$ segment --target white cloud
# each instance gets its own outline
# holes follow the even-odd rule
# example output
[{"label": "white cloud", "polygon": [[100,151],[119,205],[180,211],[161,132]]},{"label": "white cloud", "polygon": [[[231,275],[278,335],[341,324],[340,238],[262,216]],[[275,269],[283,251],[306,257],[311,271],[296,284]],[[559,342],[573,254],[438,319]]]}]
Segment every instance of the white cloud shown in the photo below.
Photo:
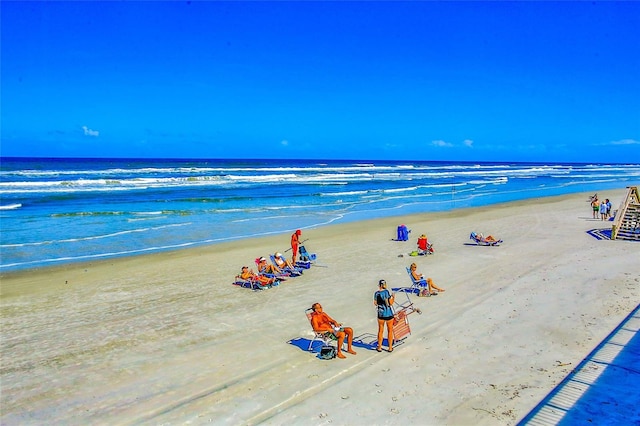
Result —
[{"label": "white cloud", "polygon": [[99,131],[90,129],[86,126],[82,126],[83,131],[85,136],[89,136],[98,137],[99,135]]},{"label": "white cloud", "polygon": [[282,146],[288,146],[289,143],[288,140],[283,140],[280,142]]},{"label": "white cloud", "polygon": [[473,148],[473,140],[467,139],[466,139],[460,144],[456,144],[442,140],[435,140],[431,142],[431,145],[439,147],[452,148],[450,147],[463,146],[469,148]]},{"label": "white cloud", "polygon": [[624,140],[612,141],[609,143],[612,145],[631,145],[640,144],[640,141],[639,141],[632,139],[622,139]]}]

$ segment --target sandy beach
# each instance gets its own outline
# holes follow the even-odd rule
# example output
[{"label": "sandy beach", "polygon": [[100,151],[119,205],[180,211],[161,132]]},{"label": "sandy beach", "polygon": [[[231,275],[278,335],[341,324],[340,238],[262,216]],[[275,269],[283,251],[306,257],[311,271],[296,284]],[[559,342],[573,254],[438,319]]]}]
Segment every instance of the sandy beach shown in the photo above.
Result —
[{"label": "sandy beach", "polygon": [[[273,289],[257,292],[230,285],[243,264],[256,269],[252,259],[289,248],[289,234],[150,255],[1,274],[1,425],[50,424],[339,424],[512,425],[525,415],[640,302],[637,243],[594,239],[586,230],[611,228],[611,223],[592,219],[587,194],[575,194],[449,212],[398,217],[302,230],[306,248],[318,256],[317,266]],[[378,328],[372,298],[379,279],[385,279],[393,288],[411,285],[405,269],[412,262],[446,291],[435,297],[410,299],[423,313],[409,315],[412,334],[391,353],[374,351],[365,344],[374,340]],[[357,355],[325,361],[304,350],[313,336],[304,311],[318,300],[333,318],[355,329]],[[503,238],[501,247],[474,246],[468,238],[471,230]],[[434,256],[408,256],[423,232],[435,246]],[[392,241],[401,222],[412,231],[408,242]],[[615,210],[627,190],[623,188],[600,195],[611,199]]]}]

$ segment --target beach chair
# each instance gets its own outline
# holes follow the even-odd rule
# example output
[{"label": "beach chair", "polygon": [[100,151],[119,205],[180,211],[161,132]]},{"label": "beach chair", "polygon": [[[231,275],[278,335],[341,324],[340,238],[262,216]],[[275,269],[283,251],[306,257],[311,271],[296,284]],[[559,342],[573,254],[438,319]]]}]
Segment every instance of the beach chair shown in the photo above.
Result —
[{"label": "beach chair", "polygon": [[270,255],[270,258],[273,265],[279,268],[285,273],[292,277],[296,277],[302,275],[303,273],[302,268],[300,268],[296,267],[292,268],[288,266],[282,267],[279,266],[276,260],[275,255]]},{"label": "beach chair", "polygon": [[305,269],[309,269],[316,259],[316,253],[309,253],[306,249],[304,245],[299,245],[299,259],[294,266],[299,267]]},{"label": "beach chair", "polygon": [[330,333],[326,332],[316,332],[313,328],[311,321],[312,320],[313,308],[306,308],[305,312],[307,319],[312,328],[313,336],[308,347],[307,351],[313,352],[313,346],[314,342],[318,341],[322,341],[322,346],[332,346],[330,342],[335,342],[336,340],[335,336]]},{"label": "beach chair", "polygon": [[418,248],[418,255],[429,255],[434,253],[433,244],[429,243],[427,237],[423,234],[418,238],[417,242]]},{"label": "beach chair", "polygon": [[406,270],[412,283],[411,287],[403,287],[396,290],[397,291],[408,293],[414,293],[420,295],[422,294],[426,296],[432,296],[428,290],[428,285],[425,279],[418,280],[414,279],[413,275],[412,275],[410,267],[407,267]]},{"label": "beach chair", "polygon": [[245,280],[239,276],[235,276],[235,281],[231,284],[236,285],[241,287],[258,291],[267,289],[272,287],[272,285],[263,285],[257,280],[249,279]]},{"label": "beach chair", "polygon": [[260,260],[263,258],[256,258],[255,261],[259,275],[262,275],[269,278],[274,278],[278,281],[275,282],[282,281],[286,281],[286,277],[289,277],[290,275],[286,273],[275,273],[261,272],[260,269]]},{"label": "beach chair", "polygon": [[501,243],[504,241],[502,239],[496,240],[487,240],[482,234],[478,234],[472,231],[469,238],[474,241],[477,245],[492,246],[497,246]]}]

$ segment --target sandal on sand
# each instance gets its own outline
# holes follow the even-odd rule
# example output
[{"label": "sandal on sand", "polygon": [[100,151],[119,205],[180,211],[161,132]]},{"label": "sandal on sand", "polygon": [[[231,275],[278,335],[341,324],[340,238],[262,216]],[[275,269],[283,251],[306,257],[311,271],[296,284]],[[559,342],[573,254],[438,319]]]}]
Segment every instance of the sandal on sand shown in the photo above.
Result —
[{"label": "sandal on sand", "polygon": [[381,347],[377,347],[376,350],[377,352],[381,352],[382,351]]},{"label": "sandal on sand", "polygon": [[387,351],[390,353],[393,352],[393,348],[391,348]]}]

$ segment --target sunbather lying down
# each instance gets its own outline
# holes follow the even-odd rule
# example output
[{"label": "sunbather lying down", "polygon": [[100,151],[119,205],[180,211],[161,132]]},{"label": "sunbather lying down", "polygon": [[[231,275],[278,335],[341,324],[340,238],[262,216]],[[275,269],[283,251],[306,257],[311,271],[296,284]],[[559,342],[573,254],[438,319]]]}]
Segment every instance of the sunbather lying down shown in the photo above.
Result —
[{"label": "sunbather lying down", "polygon": [[501,239],[497,239],[491,235],[489,235],[485,237],[482,233],[478,233],[472,232],[470,236],[470,238],[474,240],[476,243],[480,244],[495,245],[502,242],[502,240]]}]

